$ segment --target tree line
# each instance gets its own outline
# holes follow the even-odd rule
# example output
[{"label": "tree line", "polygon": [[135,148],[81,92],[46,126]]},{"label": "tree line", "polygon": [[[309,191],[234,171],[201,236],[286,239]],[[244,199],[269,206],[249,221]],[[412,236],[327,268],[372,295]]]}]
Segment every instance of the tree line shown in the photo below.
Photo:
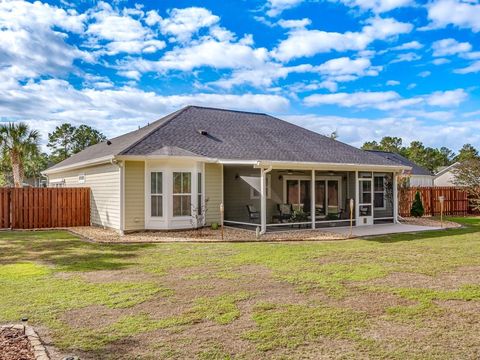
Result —
[{"label": "tree line", "polygon": [[51,166],[62,161],[72,155],[79,152],[87,147],[106,140],[106,136],[99,131],[87,125],[81,125],[77,127],[67,123],[57,126],[53,132],[48,134],[48,140],[47,147],[51,150],[50,154],[41,151],[41,136],[38,130],[31,129],[27,124],[21,122],[17,123],[0,124],[0,186],[9,186],[22,187],[24,184],[24,179],[35,179],[39,182],[41,176],[41,172]]},{"label": "tree line", "polygon": [[399,154],[410,160],[416,164],[425,168],[434,173],[441,167],[448,166],[458,162],[464,162],[470,160],[480,159],[478,150],[471,144],[464,144],[457,154],[452,150],[446,147],[435,148],[425,146],[421,141],[412,141],[408,146],[404,146],[401,138],[397,137],[385,136],[379,142],[375,141],[366,142],[360,147],[364,150],[378,150],[391,152]]}]

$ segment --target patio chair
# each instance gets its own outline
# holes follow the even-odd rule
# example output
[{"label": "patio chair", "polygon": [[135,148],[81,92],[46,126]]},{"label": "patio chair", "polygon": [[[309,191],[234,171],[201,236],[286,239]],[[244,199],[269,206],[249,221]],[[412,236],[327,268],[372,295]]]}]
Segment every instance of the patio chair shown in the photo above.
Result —
[{"label": "patio chair", "polygon": [[279,215],[279,220],[281,223],[288,222],[289,222],[293,214],[293,206],[290,204],[278,204],[277,207],[278,207]]},{"label": "patio chair", "polygon": [[252,221],[259,220],[260,218],[260,212],[252,205],[246,205],[249,217],[249,220]]}]

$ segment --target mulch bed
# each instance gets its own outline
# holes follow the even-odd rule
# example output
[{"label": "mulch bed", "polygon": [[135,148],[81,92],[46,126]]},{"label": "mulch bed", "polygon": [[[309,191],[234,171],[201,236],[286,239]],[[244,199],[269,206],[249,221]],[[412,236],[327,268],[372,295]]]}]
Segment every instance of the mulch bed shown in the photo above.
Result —
[{"label": "mulch bed", "polygon": [[35,360],[34,353],[27,336],[23,331],[19,329],[9,328],[0,328],[0,360]]}]

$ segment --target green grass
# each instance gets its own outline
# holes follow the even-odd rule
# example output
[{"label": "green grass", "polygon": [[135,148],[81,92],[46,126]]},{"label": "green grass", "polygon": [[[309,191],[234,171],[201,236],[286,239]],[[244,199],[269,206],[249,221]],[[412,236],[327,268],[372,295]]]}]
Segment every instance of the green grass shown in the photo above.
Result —
[{"label": "green grass", "polygon": [[[319,341],[341,342],[369,357],[402,358],[408,346],[420,350],[411,357],[440,358],[464,357],[472,347],[480,351],[480,345],[470,334],[480,330],[479,326],[464,332],[478,316],[463,309],[453,315],[450,309],[440,306],[439,302],[452,300],[473,304],[480,301],[480,280],[450,288],[423,288],[418,286],[376,285],[375,282],[399,272],[437,277],[465,266],[480,267],[480,218],[457,218],[464,228],[413,234],[403,234],[366,239],[330,242],[207,244],[162,244],[110,245],[84,242],[64,231],[0,232],[0,322],[13,322],[27,316],[32,324],[46,327],[57,348],[65,352],[82,351],[86,357],[114,358],[109,346],[123,343],[127,358],[185,358],[216,359],[277,357],[292,358],[313,356],[308,349]],[[411,326],[427,333],[421,340],[412,335],[393,340],[369,336],[378,321],[387,321],[392,327]],[[109,321],[90,319],[89,325],[68,323],[68,314],[78,310],[82,318],[94,306],[112,314]],[[371,308],[355,299],[370,296],[380,304]],[[139,356],[137,346],[127,347],[126,339],[137,339],[145,350]],[[141,342],[149,337],[161,336],[161,347]],[[325,355],[337,356],[333,346],[330,354],[327,349]],[[455,321],[446,321],[447,316],[456,316]],[[226,336],[233,331],[236,337]]]}]

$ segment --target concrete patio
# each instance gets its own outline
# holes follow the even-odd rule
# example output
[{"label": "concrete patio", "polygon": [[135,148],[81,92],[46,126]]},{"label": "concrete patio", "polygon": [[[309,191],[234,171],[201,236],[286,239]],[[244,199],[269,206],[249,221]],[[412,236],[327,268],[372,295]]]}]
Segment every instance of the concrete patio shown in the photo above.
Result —
[{"label": "concrete patio", "polygon": [[[441,227],[423,226],[418,225],[396,224],[384,224],[378,225],[355,227],[353,227],[352,235],[356,237],[371,236],[401,233],[419,232],[424,231],[441,230]],[[344,235],[350,235],[350,227],[339,227],[337,228],[321,229],[328,232]]]}]

